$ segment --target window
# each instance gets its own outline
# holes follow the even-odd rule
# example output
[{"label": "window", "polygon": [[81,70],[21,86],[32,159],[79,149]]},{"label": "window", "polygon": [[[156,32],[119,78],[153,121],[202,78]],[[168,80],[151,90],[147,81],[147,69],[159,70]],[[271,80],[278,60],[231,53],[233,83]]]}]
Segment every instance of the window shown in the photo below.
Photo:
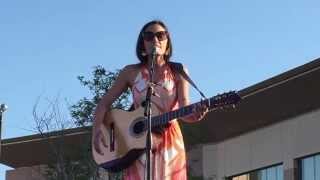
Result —
[{"label": "window", "polygon": [[300,170],[301,174],[300,179],[303,180],[320,180],[320,154],[316,155],[310,156],[309,157],[303,158],[300,160]]},{"label": "window", "polygon": [[281,164],[282,165],[277,165],[266,168],[261,169],[244,174],[232,177],[230,180],[283,180],[283,165]]}]

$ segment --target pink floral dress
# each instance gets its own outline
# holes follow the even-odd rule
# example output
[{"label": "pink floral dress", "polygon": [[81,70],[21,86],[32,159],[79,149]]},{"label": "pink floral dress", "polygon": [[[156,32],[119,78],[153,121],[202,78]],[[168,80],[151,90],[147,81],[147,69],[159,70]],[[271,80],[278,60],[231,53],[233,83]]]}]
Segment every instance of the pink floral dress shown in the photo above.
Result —
[{"label": "pink floral dress", "polygon": [[[151,172],[152,180],[187,180],[186,169],[186,159],[183,138],[177,119],[170,121],[170,125],[161,135],[153,133],[152,135],[153,147],[152,145]],[[160,112],[167,112],[179,108],[177,92],[177,82],[174,77],[174,75],[169,66],[166,66],[163,77],[161,79],[157,84],[154,89],[158,96],[152,96],[152,101],[154,107],[155,105]],[[133,95],[134,104],[136,108],[144,101],[147,89],[147,83],[149,80],[149,76],[148,69],[143,65],[136,78],[132,87],[131,88]],[[146,168],[145,163],[145,153],[129,167],[124,171],[124,180],[144,180],[147,173],[145,171]]]}]

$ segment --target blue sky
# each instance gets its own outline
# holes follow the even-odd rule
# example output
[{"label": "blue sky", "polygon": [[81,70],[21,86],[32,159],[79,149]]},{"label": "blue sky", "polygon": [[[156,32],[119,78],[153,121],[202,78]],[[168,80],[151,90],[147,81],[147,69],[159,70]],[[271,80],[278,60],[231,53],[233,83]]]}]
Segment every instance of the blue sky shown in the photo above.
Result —
[{"label": "blue sky", "polygon": [[[287,0],[279,1],[275,0],[261,1],[248,0],[244,1],[235,0],[221,1],[210,0],[196,1],[174,1],[170,0],[156,1],[145,0],[117,1],[95,0],[91,1],[79,0],[57,0],[53,1],[33,0],[28,1],[18,0],[2,0],[0,5],[0,103],[7,103],[9,108],[4,117],[2,138],[10,138],[33,134],[34,122],[31,109],[41,95],[40,108],[46,107],[46,98],[54,100],[57,96],[71,104],[83,97],[90,95],[88,90],[82,87],[76,77],[81,74],[89,78],[93,67],[99,64],[112,71],[128,64],[137,62],[135,55],[135,45],[138,33],[143,25],[147,22],[154,19],[161,19],[168,25],[173,41],[174,52],[173,59],[185,64],[189,70],[191,76],[201,89],[208,97],[230,90],[240,90],[255,84],[320,57],[320,23],[320,1],[312,0]],[[0,172],[0,179],[4,179],[4,174],[7,167],[1,165]],[[191,94],[193,101],[197,101],[200,97],[192,89]]]}]

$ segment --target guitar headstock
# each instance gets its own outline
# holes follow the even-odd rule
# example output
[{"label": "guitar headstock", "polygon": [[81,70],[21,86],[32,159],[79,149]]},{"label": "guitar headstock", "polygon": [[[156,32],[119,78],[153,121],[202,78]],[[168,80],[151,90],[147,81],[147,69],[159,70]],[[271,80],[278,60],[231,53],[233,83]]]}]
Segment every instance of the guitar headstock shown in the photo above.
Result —
[{"label": "guitar headstock", "polygon": [[219,94],[213,97],[213,102],[210,102],[210,107],[215,108],[222,108],[231,107],[235,108],[236,104],[242,99],[236,91],[231,91],[226,93],[220,94]]}]

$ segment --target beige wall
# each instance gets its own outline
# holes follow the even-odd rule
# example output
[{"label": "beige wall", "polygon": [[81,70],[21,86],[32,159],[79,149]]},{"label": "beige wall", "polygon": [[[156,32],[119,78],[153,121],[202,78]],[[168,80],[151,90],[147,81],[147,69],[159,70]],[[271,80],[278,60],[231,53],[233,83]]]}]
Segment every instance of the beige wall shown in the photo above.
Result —
[{"label": "beige wall", "polygon": [[320,145],[319,141],[320,133],[320,110],[309,113],[269,126],[217,144],[208,144],[203,146],[203,174],[206,179],[219,180],[226,176],[230,176],[239,174],[279,163],[283,163],[284,167],[284,176],[286,180],[293,180],[294,159],[307,155],[320,152]]},{"label": "beige wall", "polygon": [[203,147],[202,145],[198,145],[193,147],[187,152],[187,157],[188,173],[192,176],[197,177],[202,176],[203,172],[203,162],[202,164],[203,150],[202,152]]}]

